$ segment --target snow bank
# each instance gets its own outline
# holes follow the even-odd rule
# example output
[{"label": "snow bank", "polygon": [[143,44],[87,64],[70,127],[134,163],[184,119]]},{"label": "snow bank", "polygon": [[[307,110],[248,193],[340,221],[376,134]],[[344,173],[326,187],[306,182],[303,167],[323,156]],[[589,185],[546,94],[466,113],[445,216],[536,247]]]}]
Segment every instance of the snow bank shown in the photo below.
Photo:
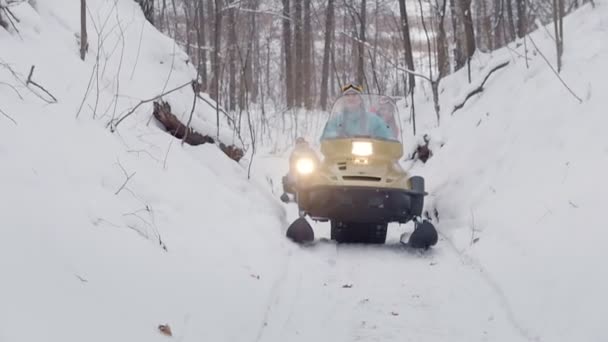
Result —
[{"label": "snow bank", "polygon": [[[192,80],[196,73],[183,52],[145,21],[135,1],[89,0],[89,49],[85,63],[78,56],[79,4],[69,0],[38,1],[36,9],[25,3],[11,7],[20,21],[17,34],[0,28],[0,61],[16,72],[16,79],[6,67],[0,66],[0,130],[0,228],[3,237],[0,252],[0,341],[153,341],[165,338],[156,330],[159,324],[169,323],[175,336],[182,341],[248,341],[262,329],[268,299],[286,264],[281,258],[290,248],[283,238],[284,210],[266,189],[248,180],[245,168],[229,159],[214,145],[184,146],[150,122],[152,103],[145,103],[112,134],[106,126],[111,119],[119,118],[137,103]],[[193,123],[198,131],[215,136],[215,111],[199,100]],[[166,97],[177,115],[189,116],[194,95],[188,86]],[[57,98],[58,103],[47,103],[50,97],[35,87],[26,88],[24,82],[32,65],[36,66],[33,79]],[[232,133],[222,121],[221,141],[233,143]]]},{"label": "snow bank", "polygon": [[[407,146],[411,151],[422,134],[430,134],[434,155],[426,165],[406,163],[412,172],[426,177],[432,195],[426,208],[432,213],[435,207],[439,214],[438,226],[443,237],[437,248],[454,248],[461,254],[462,262],[481,272],[502,299],[514,322],[525,336],[546,341],[598,341],[606,339],[602,320],[608,313],[605,290],[608,286],[608,273],[603,265],[608,234],[603,213],[608,185],[604,179],[608,171],[608,143],[604,135],[608,122],[605,112],[608,101],[603,94],[608,92],[604,76],[608,74],[608,47],[605,43],[608,38],[608,3],[601,1],[594,10],[588,5],[565,19],[566,43],[562,78],[583,101],[579,103],[560,82],[528,39],[529,68],[526,66],[523,40],[490,55],[478,55],[474,60],[473,79],[484,79],[484,66],[507,60],[511,63],[491,76],[482,94],[471,98],[463,108],[451,116],[452,109],[468,89],[465,70],[445,79],[441,86],[442,124],[437,129],[429,92],[419,96],[428,103],[417,106],[419,138],[408,138]],[[554,66],[555,50],[550,27],[533,33],[531,38]]]}]

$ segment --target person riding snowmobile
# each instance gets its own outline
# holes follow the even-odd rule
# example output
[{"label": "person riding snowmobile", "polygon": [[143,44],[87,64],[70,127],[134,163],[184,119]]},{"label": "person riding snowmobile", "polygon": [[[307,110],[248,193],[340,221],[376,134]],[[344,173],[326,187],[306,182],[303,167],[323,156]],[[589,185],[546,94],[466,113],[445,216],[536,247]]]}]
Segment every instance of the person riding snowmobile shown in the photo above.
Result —
[{"label": "person riding snowmobile", "polygon": [[298,166],[297,164],[298,160],[309,160],[316,162],[318,158],[306,140],[302,137],[298,137],[294,148],[289,157],[289,170],[286,176],[282,177],[283,189],[284,192],[281,196],[281,200],[286,203],[289,202],[289,198],[288,193],[295,193],[295,187],[297,180],[297,170]]},{"label": "person riding snowmobile", "polygon": [[384,139],[394,139],[393,134],[386,123],[382,118],[367,111],[363,100],[361,96],[362,92],[362,87],[350,84],[342,88],[342,99],[343,107],[341,113],[330,120],[327,124],[323,133],[323,139],[359,136],[367,136]]},{"label": "person riding snowmobile", "polygon": [[383,119],[386,123],[392,132],[394,138],[397,138],[399,135],[399,129],[396,121],[394,112],[396,107],[393,100],[388,96],[381,96],[376,108],[371,109],[371,111]]}]

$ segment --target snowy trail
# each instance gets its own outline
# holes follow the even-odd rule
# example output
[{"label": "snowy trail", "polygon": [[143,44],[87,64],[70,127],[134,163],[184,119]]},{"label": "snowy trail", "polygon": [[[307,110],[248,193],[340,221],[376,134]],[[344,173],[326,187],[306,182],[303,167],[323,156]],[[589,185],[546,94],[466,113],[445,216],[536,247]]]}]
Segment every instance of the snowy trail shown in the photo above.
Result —
[{"label": "snowy trail", "polygon": [[[399,235],[406,227],[390,226],[386,245],[377,246],[359,245],[339,245],[325,240],[329,234],[328,224],[316,223],[314,227],[318,243],[308,247],[295,247],[288,256],[286,273],[269,305],[269,313],[257,341],[453,341],[520,341],[535,340],[519,322],[500,292],[500,286],[490,279],[476,263],[461,256],[446,239],[441,239],[435,249],[425,252],[408,249],[399,243]],[[288,162],[278,157],[258,158],[257,174],[273,180],[273,189],[278,193],[281,171]],[[287,205],[288,221],[296,216],[295,205]]]}]

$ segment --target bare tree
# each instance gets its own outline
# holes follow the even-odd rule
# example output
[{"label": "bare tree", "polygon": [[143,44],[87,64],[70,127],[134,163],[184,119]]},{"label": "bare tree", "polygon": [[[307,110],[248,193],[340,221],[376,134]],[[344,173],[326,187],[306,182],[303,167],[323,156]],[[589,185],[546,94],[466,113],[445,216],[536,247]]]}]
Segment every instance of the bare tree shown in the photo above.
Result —
[{"label": "bare tree", "polygon": [[325,39],[324,48],[323,64],[322,69],[322,78],[320,94],[320,105],[322,109],[327,109],[328,85],[329,72],[330,56],[332,53],[332,43],[334,32],[334,0],[328,0],[326,12]]},{"label": "bare tree", "polygon": [[215,13],[214,24],[214,46],[213,57],[212,61],[213,67],[213,74],[212,85],[209,93],[211,97],[219,102],[221,61],[220,60],[221,39],[222,27],[222,20],[223,12],[222,14],[223,0],[209,0],[214,2],[214,9]]},{"label": "bare tree", "polygon": [[87,50],[88,50],[87,24],[86,17],[87,17],[86,8],[86,0],[80,0],[80,17],[81,21],[80,44],[80,56],[83,61],[85,60]]},{"label": "bare tree", "polygon": [[229,69],[228,70],[229,75],[228,96],[229,96],[228,109],[233,112],[236,108],[236,76],[239,71],[237,67],[237,35],[236,8],[232,7],[228,9],[228,23],[227,23],[229,32],[227,45]]},{"label": "bare tree", "polygon": [[299,107],[303,105],[303,94],[302,90],[303,86],[304,71],[303,64],[303,52],[304,54],[303,37],[302,12],[302,0],[294,0],[294,29],[295,27],[294,35],[295,43],[294,66],[295,70],[294,91],[295,105]]},{"label": "bare tree", "polygon": [[303,28],[303,45],[302,66],[304,70],[302,84],[303,101],[305,108],[312,109],[314,101],[312,95],[313,60],[314,50],[312,24],[311,1],[304,1]]},{"label": "bare tree", "polygon": [[468,69],[468,76],[469,84],[471,81],[471,75],[470,62],[473,55],[476,49],[475,36],[472,16],[471,13],[471,0],[460,0],[461,7],[461,11],[463,14],[463,19],[465,35],[466,47],[466,57]]},{"label": "bare tree", "polygon": [[517,30],[517,36],[520,38],[524,37],[527,33],[527,24],[526,1],[528,0],[516,0],[517,8],[518,25]]},{"label": "bare tree", "polygon": [[150,23],[154,24],[154,0],[136,0],[139,4],[142,9],[143,12],[145,17]]},{"label": "bare tree", "polygon": [[290,16],[290,0],[282,0],[283,8],[282,30],[283,40],[283,46],[285,61],[285,70],[284,68],[285,75],[286,103],[289,108],[295,106],[294,81],[293,83],[292,46],[291,21]]},{"label": "bare tree", "polygon": [[553,18],[554,24],[555,38],[557,61],[557,71],[561,73],[562,66],[563,44],[563,27],[564,5],[564,0],[553,0]]},{"label": "bare tree", "polygon": [[512,4],[512,0],[503,0],[506,2],[507,18],[507,23],[508,31],[510,36],[509,38],[510,40],[515,39],[516,35],[515,26],[514,22]]},{"label": "bare tree", "polygon": [[[197,25],[196,29],[197,33],[198,61],[198,71],[200,78],[201,82],[202,90],[207,91],[207,52],[206,39],[205,24],[204,5],[203,0],[198,0],[197,5],[197,19],[196,21]],[[211,17],[210,13],[208,17]]]},{"label": "bare tree", "polygon": [[[401,28],[403,36],[403,43],[405,55],[405,61],[407,66],[409,70],[414,71],[415,69],[413,59],[413,54],[410,33],[406,4],[405,0],[399,0],[400,14],[400,20]],[[413,74],[409,73],[408,76],[408,87],[409,85],[408,93],[412,93],[415,86],[415,79]]]}]

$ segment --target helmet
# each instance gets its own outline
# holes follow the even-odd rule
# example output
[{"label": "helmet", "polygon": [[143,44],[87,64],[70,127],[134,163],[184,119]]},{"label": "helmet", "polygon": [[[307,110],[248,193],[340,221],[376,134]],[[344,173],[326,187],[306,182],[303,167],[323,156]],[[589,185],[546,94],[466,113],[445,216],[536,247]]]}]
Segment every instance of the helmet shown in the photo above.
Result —
[{"label": "helmet", "polygon": [[352,94],[361,94],[363,91],[363,87],[358,85],[352,84],[353,83],[343,86],[341,89],[343,95]]}]

